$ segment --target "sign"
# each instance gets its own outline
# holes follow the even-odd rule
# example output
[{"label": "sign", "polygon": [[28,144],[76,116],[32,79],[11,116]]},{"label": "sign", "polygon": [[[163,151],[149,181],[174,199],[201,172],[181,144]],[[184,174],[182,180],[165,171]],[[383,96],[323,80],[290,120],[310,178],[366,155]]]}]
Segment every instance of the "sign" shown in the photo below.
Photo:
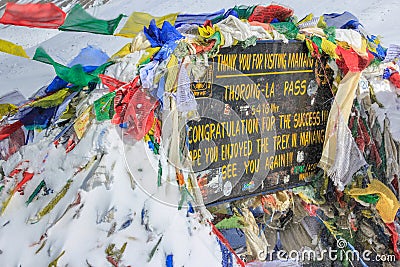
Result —
[{"label": "sign", "polygon": [[274,41],[272,42],[259,42],[256,46],[245,48],[238,46],[222,49],[218,55],[209,61],[209,66],[203,80],[191,83],[191,88],[198,103],[199,120],[192,120],[187,123],[187,141],[192,162],[193,171],[195,172],[206,204],[213,204],[294,187],[304,183],[315,174],[322,150],[332,95],[321,62],[308,56],[308,51],[304,42],[291,42],[287,44]]}]

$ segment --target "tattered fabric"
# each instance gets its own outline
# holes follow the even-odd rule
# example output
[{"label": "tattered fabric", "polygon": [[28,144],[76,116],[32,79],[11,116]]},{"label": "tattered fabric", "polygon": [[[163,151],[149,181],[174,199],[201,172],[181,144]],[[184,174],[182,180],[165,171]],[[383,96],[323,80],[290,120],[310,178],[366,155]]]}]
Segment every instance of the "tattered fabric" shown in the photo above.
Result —
[{"label": "tattered fabric", "polygon": [[310,14],[308,15],[300,21],[299,21],[297,25],[299,29],[309,28],[313,28],[318,26],[319,20],[320,22],[321,17],[314,17],[314,15],[312,14]]},{"label": "tattered fabric", "polygon": [[[347,125],[355,94],[361,74],[360,72],[348,72],[339,85],[335,98],[330,111],[326,129],[325,138],[322,155],[318,166],[338,179],[334,183],[342,190],[346,184],[350,182],[351,175],[360,167],[365,164],[365,161],[355,142]],[[348,162],[351,152],[353,157],[352,162]],[[346,174],[345,178],[338,176],[340,174]]]},{"label": "tattered fabric", "polygon": [[139,76],[138,76],[130,82],[126,84],[119,90],[117,90],[115,95],[114,102],[114,107],[115,113],[111,121],[114,124],[120,124],[124,123],[125,115],[127,109],[131,99],[134,94],[140,87],[139,80]]},{"label": "tattered fabric", "polygon": [[244,5],[236,6],[235,4],[235,7],[228,9],[226,13],[225,14],[226,17],[230,15],[234,16],[240,19],[249,19],[249,17],[253,14],[255,9],[258,6],[254,5],[250,6]]},{"label": "tattered fabric", "polygon": [[177,46],[177,42],[175,41],[182,39],[183,37],[168,21],[164,22],[161,29],[157,28],[155,21],[154,19],[150,23],[149,28],[144,27],[144,33],[150,43],[152,47],[157,47],[161,46],[160,51],[154,56],[154,61],[162,61],[166,59],[170,56]]},{"label": "tattered fabric", "polygon": [[384,148],[386,160],[386,168],[385,173],[387,178],[389,182],[392,182],[395,178],[400,172],[400,167],[398,161],[399,157],[398,152],[397,145],[393,138],[392,134],[390,131],[390,122],[387,116],[384,120],[383,131],[384,144]]},{"label": "tattered fabric", "polygon": [[270,25],[280,33],[285,35],[286,38],[291,39],[295,39],[297,35],[299,32],[299,30],[295,24],[291,22],[282,22],[278,23],[273,23]]},{"label": "tattered fabric", "polygon": [[390,81],[395,87],[400,89],[400,76],[399,72],[395,72],[392,74],[391,75],[389,79]]},{"label": "tattered fabric", "polygon": [[361,34],[354,30],[344,29],[336,29],[335,32],[335,39],[338,41],[345,42],[349,44],[360,56],[365,56],[367,55],[366,48],[366,44],[364,48],[363,39],[361,35]]},{"label": "tattered fabric", "polygon": [[180,66],[178,78],[176,99],[178,111],[183,112],[188,112],[194,110],[196,110],[197,106],[197,101],[196,103],[195,97],[191,89],[190,90],[190,85],[191,85],[187,70],[184,63],[183,62]]},{"label": "tattered fabric", "polygon": [[391,239],[393,246],[393,251],[395,255],[395,257],[397,261],[400,260],[400,252],[398,248],[399,233],[398,232],[396,228],[396,226],[394,222],[390,223],[386,223],[386,226],[389,231],[391,235]]},{"label": "tattered fabric", "polygon": [[369,36],[367,36],[368,42],[369,40],[368,47],[368,48],[373,55],[378,59],[380,60],[384,60],[386,56],[387,49],[383,47],[382,46],[380,40],[377,36],[373,35]]},{"label": "tattered fabric", "polygon": [[21,128],[22,124],[20,122],[19,124],[15,126],[20,126],[6,138],[2,139],[0,142],[0,159],[6,160],[12,155],[20,149],[25,143],[25,134],[23,129]]},{"label": "tattered fabric", "polygon": [[390,44],[389,47],[386,52],[386,56],[383,62],[389,62],[394,61],[398,63],[398,62],[400,58],[400,45],[392,44]]},{"label": "tattered fabric", "polygon": [[14,90],[0,97],[0,103],[3,104],[12,104],[18,106],[22,104],[26,101],[25,97],[21,94],[21,92],[17,90]]},{"label": "tattered fabric", "polygon": [[109,88],[109,91],[112,92],[116,90],[122,86],[126,84],[127,83],[118,80],[112,77],[102,74],[99,75],[102,83]]},{"label": "tattered fabric", "polygon": [[260,234],[260,230],[253,215],[247,207],[242,207],[241,210],[243,216],[245,227],[242,229],[246,237],[246,241],[247,253],[255,258],[259,260],[264,260],[267,254],[266,248],[269,246],[268,242],[264,234]]},{"label": "tattered fabric", "polygon": [[254,36],[261,39],[272,39],[271,35],[267,32],[260,26],[251,26],[250,24],[243,22],[239,19],[233,16],[230,16],[225,19],[217,24],[215,25],[219,27],[222,36],[223,34],[224,42],[222,47],[229,47],[233,45],[235,40],[240,41],[244,41],[249,38]]},{"label": "tattered fabric", "polygon": [[86,131],[89,126],[91,120],[93,116],[92,115],[92,106],[90,106],[84,111],[83,111],[75,121],[73,126],[77,137],[79,138],[77,139],[82,139]]},{"label": "tattered fabric", "polygon": [[8,137],[13,133],[16,131],[20,128],[21,128],[22,124],[20,121],[18,121],[12,124],[5,125],[0,127],[0,141]]}]

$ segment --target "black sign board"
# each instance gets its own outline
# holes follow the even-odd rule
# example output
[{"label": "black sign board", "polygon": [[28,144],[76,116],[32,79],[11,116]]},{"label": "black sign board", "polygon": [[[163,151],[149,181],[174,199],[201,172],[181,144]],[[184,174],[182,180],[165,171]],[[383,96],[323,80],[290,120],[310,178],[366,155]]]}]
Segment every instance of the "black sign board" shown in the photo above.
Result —
[{"label": "black sign board", "polygon": [[308,56],[308,51],[304,42],[293,42],[285,43],[274,41],[272,42],[259,42],[254,46],[243,48],[239,46],[221,49],[217,56],[209,60],[209,68],[203,80],[192,83],[192,89],[198,104],[199,120],[192,120],[187,123],[188,144],[193,166],[206,204],[213,204],[278,190],[291,188],[305,183],[307,179],[315,174],[322,150],[332,95],[326,84],[324,67],[321,62]]}]

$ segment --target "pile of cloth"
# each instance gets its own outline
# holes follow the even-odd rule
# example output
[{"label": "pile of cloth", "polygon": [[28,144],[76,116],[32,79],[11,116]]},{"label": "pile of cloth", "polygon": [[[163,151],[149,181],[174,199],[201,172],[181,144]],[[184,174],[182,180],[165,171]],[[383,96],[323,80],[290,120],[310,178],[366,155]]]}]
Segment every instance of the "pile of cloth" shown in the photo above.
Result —
[{"label": "pile of cloth", "polygon": [[[367,34],[356,17],[347,12],[316,17],[311,14],[299,20],[290,8],[274,4],[267,6],[238,6],[208,14],[170,14],[156,19],[148,14],[134,12],[117,35],[132,38],[120,51],[110,57],[99,48],[88,46],[66,66],[57,62],[41,47],[37,48],[33,59],[53,66],[57,75],[51,83],[44,86],[28,100],[15,91],[0,98],[0,155],[2,166],[0,185],[1,213],[6,214],[11,209],[22,210],[18,203],[32,204],[50,200],[47,205],[36,206],[37,212],[28,219],[27,224],[34,224],[51,215],[53,208],[58,205],[65,205],[63,214],[56,217],[37,243],[37,253],[44,247],[51,229],[73,208],[78,215],[81,206],[80,191],[90,191],[99,186],[109,189],[112,180],[108,174],[116,164],[103,159],[113,143],[107,136],[113,131],[117,131],[125,146],[135,149],[138,143],[144,142],[153,155],[157,168],[157,174],[146,179],[158,193],[173,183],[177,186],[176,206],[178,210],[186,209],[188,217],[199,222],[215,236],[221,251],[221,266],[263,266],[261,262],[277,260],[278,250],[337,248],[338,252],[370,250],[373,255],[394,255],[392,262],[378,262],[379,266],[395,264],[394,260],[400,260],[400,252],[397,247],[399,223],[399,148],[400,136],[396,123],[399,103],[396,96],[400,93],[399,46],[382,47],[378,37]],[[198,183],[185,156],[189,153],[185,133],[180,130],[187,121],[197,117],[197,104],[190,85],[206,76],[209,59],[218,55],[220,48],[235,46],[255,46],[259,40],[273,40],[285,43],[294,40],[306,42],[310,55],[321,63],[326,71],[319,79],[318,83],[327,85],[334,95],[327,125],[325,141],[319,166],[321,170],[306,186],[220,205],[206,209]],[[66,181],[57,180],[46,171],[54,162],[51,157],[56,149],[64,157],[73,157],[75,165]],[[125,247],[130,247],[128,239],[117,248],[115,243],[108,244],[104,258],[113,265],[130,264],[124,258]],[[155,242],[149,257],[150,262],[163,239],[163,235],[155,235],[146,215],[147,208],[142,207],[141,225]],[[109,235],[113,235],[116,226],[110,218],[115,211],[109,210],[98,220],[109,223]],[[339,264],[346,266],[359,264],[369,266],[363,259],[343,259]],[[45,151],[40,159],[32,157],[28,149],[39,146]],[[172,254],[166,253],[163,265],[172,266]],[[119,21],[107,24],[111,32],[99,34],[113,34]],[[91,151],[79,159],[79,151],[83,151],[83,142]],[[129,227],[133,219],[128,218],[121,228]],[[65,251],[54,257],[54,267]],[[346,246],[338,247],[338,240],[346,240]],[[82,182],[75,181],[80,174],[85,174]],[[59,30],[69,30],[64,21]],[[25,200],[10,205],[16,198]],[[7,11],[0,22],[5,24]],[[333,72],[333,80],[326,75]],[[64,201],[66,194],[70,199]]]}]

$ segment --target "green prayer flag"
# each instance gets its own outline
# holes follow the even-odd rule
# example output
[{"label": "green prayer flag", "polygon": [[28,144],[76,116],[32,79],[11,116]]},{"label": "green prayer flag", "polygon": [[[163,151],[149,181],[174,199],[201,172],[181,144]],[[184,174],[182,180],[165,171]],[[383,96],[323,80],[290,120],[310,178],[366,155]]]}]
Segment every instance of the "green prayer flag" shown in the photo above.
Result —
[{"label": "green prayer flag", "polygon": [[114,91],[103,96],[94,102],[94,107],[97,121],[103,121],[111,119],[114,113],[114,107],[113,109],[114,103],[115,91]]},{"label": "green prayer flag", "polygon": [[238,18],[241,19],[248,19],[250,17],[254,10],[257,6],[258,5],[249,6],[243,5],[239,5],[241,6],[236,6],[232,9],[238,14]]},{"label": "green prayer flag", "polygon": [[[243,5],[239,5],[241,6],[236,6],[230,10],[231,12],[233,11],[237,13],[239,19],[247,19],[250,17],[257,5],[249,6]],[[221,21],[226,18],[226,13],[221,15],[220,15],[212,19],[211,18],[211,23],[214,24],[215,24]]]},{"label": "green prayer flag", "polygon": [[368,195],[363,195],[357,196],[358,199],[364,202],[371,204],[376,204],[379,200],[379,195],[375,194],[372,194]]},{"label": "green prayer flag", "polygon": [[227,229],[238,228],[242,228],[244,227],[244,223],[242,218],[238,216],[234,215],[232,217],[223,219],[223,220],[219,222],[214,226],[218,229]]},{"label": "green prayer flag", "polygon": [[94,82],[98,83],[101,81],[97,75],[103,72],[105,68],[113,63],[107,62],[100,66],[95,70],[91,73],[86,73],[83,69],[82,64],[75,65],[70,68],[56,62],[48,55],[42,47],[38,47],[35,52],[33,59],[40,62],[53,65],[54,68],[57,75],[62,79],[77,86],[83,87],[88,85],[90,82]]},{"label": "green prayer flag", "polygon": [[318,47],[319,53],[322,53],[322,38],[318,36],[312,36],[311,39]]},{"label": "green prayer flag", "polygon": [[158,166],[159,169],[158,172],[157,186],[160,187],[162,184],[162,180],[161,182],[162,176],[162,168],[161,161],[159,161]]},{"label": "green prayer flag", "polygon": [[336,44],[336,28],[332,26],[333,27],[328,27],[324,28],[324,33],[325,33],[327,37],[327,41],[328,40]]},{"label": "green prayer flag", "polygon": [[299,32],[299,30],[296,25],[292,22],[281,22],[277,23],[271,23],[271,26],[280,33],[285,35],[287,39],[295,39],[297,35]]},{"label": "green prayer flag", "polygon": [[117,27],[120,21],[125,15],[121,14],[116,18],[112,20],[103,20],[95,18],[86,12],[80,4],[76,4],[70,11],[67,16],[65,20],[63,25],[61,25],[58,29],[63,31],[67,31],[88,32],[92,33],[108,35],[112,35]]},{"label": "green prayer flag", "polygon": [[46,184],[44,180],[42,180],[39,185],[35,188],[34,192],[30,195],[28,199],[25,203],[27,204],[25,205],[29,205],[36,197],[42,189],[43,188],[47,185]]}]

